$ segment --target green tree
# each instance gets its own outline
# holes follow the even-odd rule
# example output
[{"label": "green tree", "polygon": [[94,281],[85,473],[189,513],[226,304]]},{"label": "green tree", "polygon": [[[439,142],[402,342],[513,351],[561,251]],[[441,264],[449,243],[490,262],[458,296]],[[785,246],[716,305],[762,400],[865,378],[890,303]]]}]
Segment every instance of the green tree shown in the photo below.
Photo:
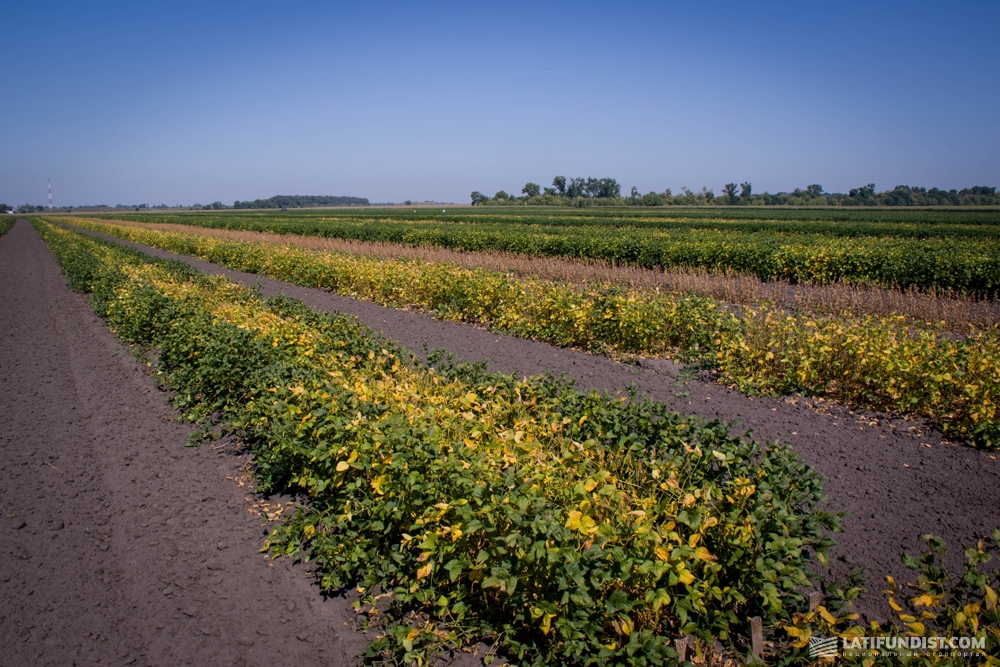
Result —
[{"label": "green tree", "polygon": [[556,191],[560,196],[564,196],[566,193],[567,179],[563,176],[557,176],[553,178],[552,184]]},{"label": "green tree", "polygon": [[729,204],[737,204],[737,188],[738,186],[734,183],[728,183],[723,186],[723,189],[727,196]]},{"label": "green tree", "polygon": [[640,204],[644,206],[661,206],[667,203],[664,197],[658,193],[654,192],[650,192],[640,197]]},{"label": "green tree", "polygon": [[478,191],[473,191],[470,196],[472,205],[479,205],[484,204],[487,199],[487,197]]},{"label": "green tree", "polygon": [[875,196],[875,183],[870,183],[859,188],[851,189],[849,192],[849,197],[860,199],[869,199]]},{"label": "green tree", "polygon": [[507,200],[511,197],[505,191],[501,190],[496,192],[493,199],[500,200]]},{"label": "green tree", "polygon": [[565,189],[566,196],[570,198],[584,197],[586,193],[587,180],[583,178],[570,178],[567,183]]},{"label": "green tree", "polygon": [[752,194],[752,184],[749,182],[744,182],[740,184],[741,191],[740,194],[740,199],[748,199]]},{"label": "green tree", "polygon": [[538,196],[541,191],[541,187],[537,184],[530,182],[526,183],[521,192],[528,197]]},{"label": "green tree", "polygon": [[597,192],[596,196],[602,198],[614,198],[620,196],[621,186],[614,178],[601,178],[597,183]]}]

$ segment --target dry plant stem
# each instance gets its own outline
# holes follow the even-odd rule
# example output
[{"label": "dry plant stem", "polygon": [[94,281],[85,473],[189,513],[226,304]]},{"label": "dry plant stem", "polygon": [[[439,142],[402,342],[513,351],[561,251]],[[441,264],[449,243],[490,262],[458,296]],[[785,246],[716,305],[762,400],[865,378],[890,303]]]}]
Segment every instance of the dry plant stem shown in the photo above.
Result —
[{"label": "dry plant stem", "polygon": [[688,271],[667,271],[617,265],[604,261],[541,257],[500,252],[464,252],[433,246],[418,246],[274,233],[216,229],[164,223],[143,223],[115,220],[115,224],[129,225],[164,231],[190,233],[246,241],[294,245],[311,250],[340,252],[393,259],[406,257],[431,262],[444,262],[512,274],[524,278],[533,277],[579,284],[592,282],[625,284],[635,289],[696,294],[734,304],[754,306],[768,301],[783,309],[822,313],[840,313],[848,310],[857,315],[885,316],[898,313],[916,321],[944,322],[947,330],[960,333],[1000,323],[1000,304],[995,301],[979,301],[948,292],[922,292],[912,288],[906,291],[837,283],[826,285],[794,284],[782,281],[765,282],[753,276],[693,269]]}]

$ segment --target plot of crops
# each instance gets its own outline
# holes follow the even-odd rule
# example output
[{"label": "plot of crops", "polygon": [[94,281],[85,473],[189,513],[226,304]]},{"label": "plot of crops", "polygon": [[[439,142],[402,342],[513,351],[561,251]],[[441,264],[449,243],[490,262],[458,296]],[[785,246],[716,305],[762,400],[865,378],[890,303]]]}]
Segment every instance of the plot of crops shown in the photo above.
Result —
[{"label": "plot of crops", "polygon": [[745,212],[726,212],[713,217],[702,212],[652,214],[627,212],[537,213],[533,211],[504,214],[464,210],[428,216],[420,209],[414,212],[344,213],[246,213],[130,216],[146,222],[170,222],[210,227],[315,235],[325,237],[439,246],[463,250],[492,250],[538,255],[594,259],[644,267],[689,267],[749,274],[765,280],[781,279],[809,283],[847,282],[924,290],[944,289],[977,296],[994,297],[1000,285],[1000,216],[994,211],[897,211],[873,213],[866,211]]},{"label": "plot of crops", "polygon": [[[850,490],[862,487],[862,465],[841,484],[842,454],[823,459],[822,423],[857,431],[828,444],[848,453],[854,436],[867,447],[926,455],[930,466],[975,459],[970,474],[945,483],[977,489],[978,521],[997,522],[988,501],[998,438],[996,399],[1000,375],[997,326],[988,317],[954,326],[909,313],[832,311],[752,297],[737,301],[579,269],[605,260],[607,270],[686,271],[799,287],[898,290],[902,298],[952,299],[989,308],[997,286],[992,213],[915,213],[887,220],[871,215],[803,214],[801,219],[756,219],[747,211],[723,220],[687,215],[445,213],[434,219],[398,211],[378,218],[356,213],[130,216],[139,222],[50,217],[33,223],[75,290],[82,291],[116,337],[147,361],[203,450],[231,436],[247,448],[258,513],[270,521],[263,548],[269,558],[315,563],[325,592],[354,591],[355,623],[367,632],[361,659],[368,664],[423,664],[483,648],[516,664],[533,665],[813,664],[809,638],[862,636],[873,630],[852,608],[862,579],[829,575],[841,528],[852,555],[866,552],[856,517],[839,515],[842,506],[869,512],[868,500],[851,500]],[[439,352],[426,365],[406,348],[351,318],[251,286],[254,276],[401,310],[492,338],[505,334],[615,371],[672,357],[693,372],[676,381],[678,402],[695,392],[722,400],[721,419],[706,419],[633,391],[618,394],[587,391],[554,376],[494,373]],[[1000,641],[997,601],[999,533],[944,525],[953,554],[964,543],[967,563],[953,559],[936,536],[904,558],[914,584],[883,582],[881,631],[894,642],[941,635]],[[799,430],[817,429],[805,457],[790,445],[735,431],[725,406],[737,406]],[[158,259],[115,241],[129,241],[251,275],[238,281],[195,271],[188,261]],[[812,396],[811,409],[777,413],[782,399]],[[521,270],[501,265],[518,260],[564,262]],[[360,244],[325,249],[308,240],[316,237]],[[972,658],[992,665],[996,654],[986,643]],[[847,664],[896,664],[888,655],[870,663],[861,655]],[[923,420],[914,434],[903,418]],[[413,248],[460,255],[419,255]],[[908,533],[936,532],[914,524]],[[270,497],[295,498],[272,506]]]},{"label": "plot of crops", "polygon": [[796,391],[828,396],[862,407],[931,419],[951,438],[993,448],[1000,442],[997,399],[1000,392],[1000,334],[996,324],[976,326],[957,339],[939,322],[919,322],[891,312],[883,315],[789,311],[767,302],[739,308],[718,299],[593,281],[582,285],[555,280],[519,279],[494,270],[456,266],[453,262],[417,261],[312,250],[268,241],[248,241],[177,231],[162,231],[139,226],[77,221],[96,230],[278,279],[329,289],[396,307],[416,306],[434,312],[440,317],[484,324],[498,331],[613,354],[670,355],[699,362],[719,372],[722,381],[747,393],[783,394]]}]

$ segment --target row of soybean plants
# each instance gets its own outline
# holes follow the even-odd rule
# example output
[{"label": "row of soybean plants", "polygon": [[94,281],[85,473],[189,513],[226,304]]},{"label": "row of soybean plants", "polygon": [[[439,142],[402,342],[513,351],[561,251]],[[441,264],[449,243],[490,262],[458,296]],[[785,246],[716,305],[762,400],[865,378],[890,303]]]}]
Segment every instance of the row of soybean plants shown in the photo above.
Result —
[{"label": "row of soybean plants", "polygon": [[123,238],[284,281],[332,290],[392,307],[420,307],[442,318],[481,323],[501,332],[597,351],[645,354],[674,354],[701,361],[719,370],[724,381],[746,393],[782,394],[795,391],[832,397],[852,405],[933,420],[949,437],[987,447],[1000,447],[1000,332],[994,327],[957,340],[930,328],[910,327],[900,318],[821,316],[759,308],[735,310],[711,299],[598,285],[581,288],[542,280],[518,280],[493,271],[415,260],[389,260],[328,252],[316,253],[292,246],[242,242],[192,234],[156,231],[134,226],[78,221],[80,225]]},{"label": "row of soybean plants", "polygon": [[387,222],[492,225],[496,224],[553,227],[725,230],[746,232],[811,233],[833,236],[961,237],[996,238],[1000,235],[1000,209],[962,210],[827,210],[697,209],[691,210],[607,209],[467,208],[413,209],[393,208],[371,209],[299,209],[288,213],[270,210],[155,213],[99,213],[98,216],[141,221],[240,227],[264,222],[295,224],[336,220],[348,222]]},{"label": "row of soybean plants", "polygon": [[[305,216],[287,219],[274,215],[225,215],[123,216],[134,220],[163,221],[221,228],[290,233],[367,241],[439,246],[463,251],[497,251],[531,255],[597,260],[652,269],[695,269],[752,275],[764,280],[784,280],[796,283],[827,284],[837,282],[905,289],[948,290],[978,298],[995,298],[1000,292],[1000,238],[991,232],[1000,231],[1000,226],[967,227],[969,233],[991,233],[981,238],[954,235],[909,238],[897,236],[835,236],[808,230],[743,229],[724,222],[719,229],[688,225],[670,229],[646,229],[635,227],[526,225],[515,216],[505,222],[443,223],[439,221]],[[827,229],[836,229],[836,223],[821,223]]]},{"label": "row of soybean plants", "polygon": [[389,593],[383,633],[369,648],[369,660],[424,661],[437,651],[487,641],[520,664],[668,665],[677,662],[672,639],[684,635],[725,642],[738,652],[746,649],[747,618],[764,615],[775,628],[803,607],[801,587],[810,585],[810,557],[822,561],[838,519],[817,509],[822,497],[818,476],[786,448],[729,436],[726,425],[672,413],[661,404],[578,392],[551,377],[517,380],[464,366],[430,370],[350,318],[315,312],[285,297],[265,300],[247,288],[40,221],[36,227],[59,260],[71,286],[91,293],[93,306],[123,342],[160,350],[157,372],[193,421],[215,415],[252,446],[262,491],[298,493],[303,509],[268,539],[272,551],[317,560],[327,589],[357,586],[366,606]]}]

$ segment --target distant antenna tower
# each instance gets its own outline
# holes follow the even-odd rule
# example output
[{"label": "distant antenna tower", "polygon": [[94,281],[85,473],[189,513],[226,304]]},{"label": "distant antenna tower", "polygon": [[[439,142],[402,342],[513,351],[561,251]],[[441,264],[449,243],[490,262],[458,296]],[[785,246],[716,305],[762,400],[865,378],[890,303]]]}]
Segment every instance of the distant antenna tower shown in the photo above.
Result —
[{"label": "distant antenna tower", "polygon": [[51,185],[51,180],[52,179],[48,178],[48,204],[49,210],[52,210],[53,206],[52,190]]}]

